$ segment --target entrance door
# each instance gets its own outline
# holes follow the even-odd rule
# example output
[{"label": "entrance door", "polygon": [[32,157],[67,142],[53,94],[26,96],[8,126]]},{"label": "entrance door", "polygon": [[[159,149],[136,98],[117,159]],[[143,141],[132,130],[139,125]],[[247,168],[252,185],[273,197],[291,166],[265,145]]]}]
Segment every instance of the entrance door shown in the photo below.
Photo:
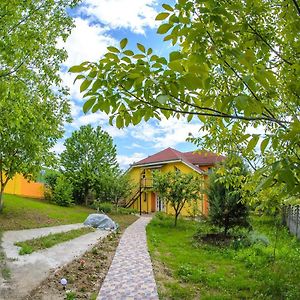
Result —
[{"label": "entrance door", "polygon": [[151,212],[155,212],[156,210],[156,195],[153,191],[151,194]]},{"label": "entrance door", "polygon": [[165,211],[165,207],[164,203],[157,194],[156,197],[156,211]]}]

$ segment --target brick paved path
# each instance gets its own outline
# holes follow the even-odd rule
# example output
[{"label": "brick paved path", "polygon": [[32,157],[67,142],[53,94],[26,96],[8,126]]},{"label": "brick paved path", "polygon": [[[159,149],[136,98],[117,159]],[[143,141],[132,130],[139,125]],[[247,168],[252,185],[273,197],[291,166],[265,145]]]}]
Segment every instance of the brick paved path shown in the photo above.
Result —
[{"label": "brick paved path", "polygon": [[138,220],[127,228],[122,236],[114,258],[107,275],[100,290],[97,300],[158,300],[157,290],[152,268],[152,264],[150,258],[147,247],[145,227],[151,219],[150,217],[140,217]]}]

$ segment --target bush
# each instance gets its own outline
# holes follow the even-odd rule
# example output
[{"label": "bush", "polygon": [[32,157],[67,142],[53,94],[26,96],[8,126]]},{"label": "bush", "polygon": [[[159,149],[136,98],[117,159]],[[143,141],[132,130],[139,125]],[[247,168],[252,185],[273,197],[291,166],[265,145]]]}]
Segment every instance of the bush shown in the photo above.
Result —
[{"label": "bush", "polygon": [[102,202],[98,200],[99,201],[94,201],[93,206],[94,209],[97,209],[97,211],[105,213],[110,213],[112,212],[114,208],[112,203],[108,202]]},{"label": "bush", "polygon": [[132,214],[137,214],[138,212],[138,210],[129,208],[127,208],[119,207],[117,212],[121,214],[127,215]]},{"label": "bush", "polygon": [[53,192],[52,197],[52,201],[58,205],[63,206],[69,206],[74,203],[73,202],[73,187],[71,183],[65,176],[61,175],[57,178],[56,183]]}]

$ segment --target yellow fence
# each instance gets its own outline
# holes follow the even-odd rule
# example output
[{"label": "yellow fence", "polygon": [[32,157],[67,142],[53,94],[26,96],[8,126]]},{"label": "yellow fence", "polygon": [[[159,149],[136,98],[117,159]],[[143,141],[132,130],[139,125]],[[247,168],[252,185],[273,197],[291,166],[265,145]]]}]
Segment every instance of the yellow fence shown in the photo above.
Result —
[{"label": "yellow fence", "polygon": [[13,179],[8,182],[5,188],[4,193],[18,195],[26,197],[37,198],[43,198],[44,196],[44,184],[42,183],[34,182],[30,182],[21,175],[17,174]]}]

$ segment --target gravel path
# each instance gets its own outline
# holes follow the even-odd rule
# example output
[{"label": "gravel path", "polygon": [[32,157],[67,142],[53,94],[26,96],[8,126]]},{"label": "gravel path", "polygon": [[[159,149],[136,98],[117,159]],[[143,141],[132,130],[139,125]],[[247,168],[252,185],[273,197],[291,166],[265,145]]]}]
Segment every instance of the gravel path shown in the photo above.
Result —
[{"label": "gravel path", "polygon": [[17,231],[8,231],[3,234],[2,241],[2,247],[8,260],[7,264],[11,272],[12,278],[9,282],[5,283],[0,286],[0,299],[21,299],[33,289],[38,286],[40,282],[47,278],[51,269],[55,269],[70,262],[87,251],[95,244],[110,233],[108,231],[100,230],[95,231],[66,242],[58,244],[50,248],[35,252],[29,255],[18,256],[18,247],[13,244],[18,241],[22,241],[47,235],[53,233],[64,232],[83,227],[82,223],[69,225]]},{"label": "gravel path", "polygon": [[100,290],[97,300],[158,300],[157,290],[153,272],[152,265],[148,251],[147,245],[145,228],[151,219],[148,217],[140,217],[138,220],[127,228],[122,236],[111,266]]}]

